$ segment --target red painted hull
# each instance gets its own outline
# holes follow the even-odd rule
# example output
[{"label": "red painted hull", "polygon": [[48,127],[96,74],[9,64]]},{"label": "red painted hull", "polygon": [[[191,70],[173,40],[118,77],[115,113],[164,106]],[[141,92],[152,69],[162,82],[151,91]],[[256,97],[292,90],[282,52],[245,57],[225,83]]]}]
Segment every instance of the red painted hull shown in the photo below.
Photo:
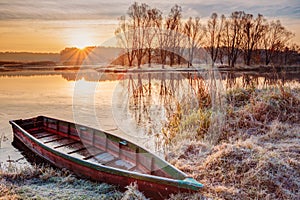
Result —
[{"label": "red painted hull", "polygon": [[87,178],[93,180],[112,184],[120,186],[120,189],[124,190],[124,188],[134,182],[138,183],[138,189],[144,193],[148,197],[152,199],[160,199],[167,198],[171,193],[186,192],[192,192],[196,191],[188,188],[180,187],[180,185],[170,184],[164,180],[160,181],[144,180],[138,177],[134,176],[125,176],[118,174],[108,172],[110,171],[101,170],[98,166],[94,166],[81,160],[77,160],[71,157],[67,157],[61,154],[50,149],[48,149],[38,143],[27,135],[26,131],[22,130],[18,125],[11,123],[13,127],[14,137],[24,144],[31,150],[39,156],[48,161],[59,168],[65,168],[70,170],[74,172],[78,176]]}]

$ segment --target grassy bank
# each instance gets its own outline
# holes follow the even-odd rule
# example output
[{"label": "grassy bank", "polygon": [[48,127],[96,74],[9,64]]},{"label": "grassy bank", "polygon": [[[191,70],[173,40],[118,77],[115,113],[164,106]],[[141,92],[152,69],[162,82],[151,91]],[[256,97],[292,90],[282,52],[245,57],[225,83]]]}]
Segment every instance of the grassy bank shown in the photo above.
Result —
[{"label": "grassy bank", "polygon": [[170,121],[167,127],[171,136],[167,143],[167,159],[178,168],[192,176],[205,185],[205,189],[198,194],[191,195],[183,194],[175,195],[170,199],[205,199],[209,198],[218,199],[300,199],[300,174],[300,161],[299,157],[300,149],[300,91],[299,83],[297,87],[284,87],[280,85],[259,89],[252,87],[246,89],[236,88],[226,91],[223,103],[224,112],[222,129],[216,134],[210,126],[214,126],[216,119],[210,106],[201,108],[195,111],[188,110],[190,114],[184,112],[184,104]]},{"label": "grassy bank", "polygon": [[125,192],[119,191],[117,187],[103,183],[99,183],[77,178],[68,171],[66,170],[58,170],[48,166],[47,167],[41,166],[34,166],[20,167],[13,164],[2,165],[0,169],[0,200],[4,200],[39,199],[48,199],[52,200],[59,199],[74,199],[78,200],[91,199],[106,199],[115,200],[146,199],[142,193],[137,190],[137,184],[128,185]]},{"label": "grassy bank", "polygon": [[57,170],[49,167],[38,166],[18,167],[11,164],[8,166],[2,167],[0,174],[1,179],[0,184],[0,199],[121,199],[122,194],[116,187],[103,183],[99,184],[86,180],[76,178],[66,170]]}]

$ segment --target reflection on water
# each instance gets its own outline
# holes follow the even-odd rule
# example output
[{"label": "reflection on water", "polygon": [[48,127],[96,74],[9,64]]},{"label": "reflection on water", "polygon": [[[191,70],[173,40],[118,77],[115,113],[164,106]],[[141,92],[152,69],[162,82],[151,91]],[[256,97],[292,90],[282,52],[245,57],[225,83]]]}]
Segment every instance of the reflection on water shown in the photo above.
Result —
[{"label": "reflection on water", "polygon": [[68,82],[59,75],[53,76],[4,76],[0,77],[0,135],[3,135],[9,139],[1,143],[0,156],[0,162],[8,160],[8,156],[15,160],[20,159],[22,156],[11,146],[12,136],[12,131],[8,121],[14,119],[27,118],[38,115],[47,115],[59,117],[61,118],[72,119],[72,94],[74,82]]},{"label": "reflection on water", "polygon": [[173,113],[176,108],[176,104],[179,103],[188,98],[190,101],[191,107],[197,108],[196,95],[195,88],[191,88],[186,78],[180,73],[146,73],[140,74],[136,73],[132,74],[128,74],[124,75],[115,88],[112,107],[115,121],[119,129],[120,129],[126,134],[139,139],[144,139],[144,144],[153,150],[157,151],[160,149],[153,147],[158,147],[155,141],[160,134],[163,126],[166,121]]},{"label": "reflection on water", "polygon": [[[94,71],[84,71],[79,74],[72,72],[50,73],[42,75],[30,76],[30,74],[7,74],[0,76],[0,138],[8,138],[9,140],[1,143],[0,156],[0,162],[7,160],[7,155],[12,155],[19,156],[11,146],[12,136],[12,132],[8,121],[12,119],[27,118],[39,115],[45,115],[70,121],[74,121],[74,111],[79,117],[76,122],[82,123],[92,127],[104,129],[123,136],[138,143],[142,144],[147,148],[154,150],[158,150],[155,145],[157,137],[161,133],[161,129],[166,121],[171,117],[176,109],[176,104],[183,102],[187,102],[192,110],[206,105],[209,103],[200,101],[203,88],[209,88],[208,74],[204,72],[176,72],[118,73],[102,73]],[[263,88],[269,85],[280,83],[287,84],[300,81],[299,73],[267,73],[263,74],[222,72],[215,78],[220,78],[223,86],[224,91],[229,88],[236,87],[252,87]],[[76,86],[77,94],[74,100],[74,87]],[[87,89],[92,87],[92,91]]]},{"label": "reflection on water", "polygon": [[222,75],[222,79],[224,80],[225,86],[226,88],[239,87],[245,88],[250,87],[262,88],[267,87],[271,85],[281,84],[284,85],[291,82],[295,81],[300,82],[300,78],[299,73],[272,73],[274,72],[268,73],[259,74],[251,73],[241,73],[227,72],[223,72]]},{"label": "reflection on water", "polygon": [[[191,110],[196,110],[200,107],[207,106],[211,102],[205,102],[206,99],[201,96],[206,92],[202,90],[209,90],[210,81],[208,72],[167,73],[162,72],[150,73],[127,73],[122,76],[113,74],[109,75],[105,74],[106,77],[110,77],[113,81],[115,79],[120,82],[115,86],[112,101],[113,118],[119,130],[130,138],[134,138],[138,141],[143,141],[146,147],[156,151],[160,150],[155,142],[157,138],[160,138],[162,128],[168,119],[173,115],[177,108],[176,105],[185,102]],[[219,78],[222,84],[221,89],[224,93],[228,89],[235,87],[250,87],[263,88],[280,83],[281,84],[289,84],[300,77],[294,74],[288,77],[282,74],[264,74],[259,76],[255,74],[243,73],[222,73],[215,77]],[[101,95],[96,98],[96,103],[103,100]],[[99,111],[100,107],[95,110]],[[82,74],[83,76],[88,74]]]}]

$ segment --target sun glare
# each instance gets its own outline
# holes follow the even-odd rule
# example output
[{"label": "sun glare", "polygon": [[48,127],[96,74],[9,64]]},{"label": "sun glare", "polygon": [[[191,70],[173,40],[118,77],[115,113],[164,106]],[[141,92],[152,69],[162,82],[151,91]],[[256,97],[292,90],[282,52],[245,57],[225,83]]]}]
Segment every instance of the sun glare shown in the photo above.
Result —
[{"label": "sun glare", "polygon": [[95,46],[94,41],[93,43],[93,38],[88,32],[78,31],[77,32],[73,32],[71,33],[69,45],[75,47],[82,49],[83,49],[88,46]]}]

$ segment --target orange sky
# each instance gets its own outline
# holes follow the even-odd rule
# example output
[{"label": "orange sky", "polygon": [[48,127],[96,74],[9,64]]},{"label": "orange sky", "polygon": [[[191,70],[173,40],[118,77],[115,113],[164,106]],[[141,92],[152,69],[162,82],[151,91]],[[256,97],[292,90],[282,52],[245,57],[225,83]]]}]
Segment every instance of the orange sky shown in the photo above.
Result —
[{"label": "orange sky", "polygon": [[[100,46],[105,43],[109,44],[108,40],[114,37],[114,32],[118,24],[118,17],[122,15],[126,14],[128,7],[132,4],[132,0],[113,0],[109,2],[101,0],[75,0],[71,1],[49,0],[45,1],[29,0],[25,1],[21,0],[2,0],[0,4],[0,52],[9,51],[52,52],[58,52],[66,47]],[[173,0],[167,2],[158,0],[145,0],[144,2],[163,11],[165,17],[172,6],[176,3],[182,6],[184,18],[200,16],[204,23],[212,12],[228,15],[232,12],[238,10],[243,10],[247,13],[255,14],[261,13],[270,20],[275,19],[280,19],[283,25],[287,27],[290,31],[294,32],[296,36],[293,40],[300,46],[300,9],[298,0],[257,0],[247,1],[229,0],[225,1],[217,0],[200,0],[196,1],[192,0],[186,0],[183,2],[179,0]]]},{"label": "orange sky", "polygon": [[42,52],[58,52],[68,46],[68,47],[75,46],[81,48],[85,46],[91,46],[100,45],[110,38],[114,36],[114,31],[117,25],[112,23],[118,23],[111,21],[111,24],[103,24],[103,20],[93,21],[89,20],[79,21],[76,20],[72,21],[50,21],[14,20],[4,21],[0,21],[1,32],[0,39],[0,51],[19,51]]}]

